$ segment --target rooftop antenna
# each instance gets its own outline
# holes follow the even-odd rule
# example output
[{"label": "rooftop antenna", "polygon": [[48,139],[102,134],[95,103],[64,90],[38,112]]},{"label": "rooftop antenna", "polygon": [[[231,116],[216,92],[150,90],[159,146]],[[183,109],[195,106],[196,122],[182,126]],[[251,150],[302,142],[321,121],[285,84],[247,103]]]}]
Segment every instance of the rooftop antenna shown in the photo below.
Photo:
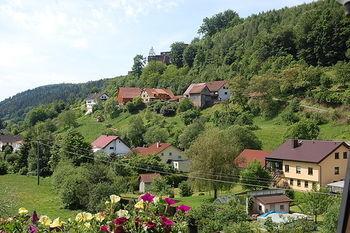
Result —
[{"label": "rooftop antenna", "polygon": [[152,46],[149,52],[149,56],[155,56],[156,55],[154,50],[153,46]]}]

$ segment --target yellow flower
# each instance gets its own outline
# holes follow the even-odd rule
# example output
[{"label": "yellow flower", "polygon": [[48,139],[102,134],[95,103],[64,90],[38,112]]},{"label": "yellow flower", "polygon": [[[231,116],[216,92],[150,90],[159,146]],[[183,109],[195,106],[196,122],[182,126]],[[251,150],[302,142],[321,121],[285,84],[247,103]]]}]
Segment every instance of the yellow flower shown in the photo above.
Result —
[{"label": "yellow flower", "polygon": [[112,204],[118,203],[121,199],[122,198],[116,195],[111,195],[110,198]]},{"label": "yellow flower", "polygon": [[107,201],[106,200],[105,205],[109,205],[110,203],[111,202]]},{"label": "yellow flower", "polygon": [[50,226],[50,228],[61,228],[63,226],[64,222],[59,219],[61,218],[57,218],[55,219],[54,219]]},{"label": "yellow flower", "polygon": [[89,222],[85,223],[84,222],[84,226],[89,229],[90,227],[91,229],[91,223]]},{"label": "yellow flower", "polygon": [[51,220],[48,216],[42,215],[39,220],[39,224],[40,223],[47,227],[51,225],[52,221]]},{"label": "yellow flower", "polygon": [[144,203],[141,199],[141,201],[137,202],[134,207],[137,209],[144,209]]},{"label": "yellow flower", "polygon": [[91,221],[93,219],[93,215],[91,213],[83,212],[82,213],[78,213],[75,219],[78,222],[84,222]]},{"label": "yellow flower", "polygon": [[129,218],[130,218],[129,212],[126,210],[122,210],[122,209],[118,211],[117,210],[117,215],[120,219],[122,217]]},{"label": "yellow flower", "polygon": [[18,212],[20,215],[24,215],[28,214],[28,210],[22,207],[22,208],[19,209]]},{"label": "yellow flower", "polygon": [[94,215],[96,216],[94,216],[95,218],[98,222],[102,222],[105,218],[105,213],[101,212],[98,213]]}]

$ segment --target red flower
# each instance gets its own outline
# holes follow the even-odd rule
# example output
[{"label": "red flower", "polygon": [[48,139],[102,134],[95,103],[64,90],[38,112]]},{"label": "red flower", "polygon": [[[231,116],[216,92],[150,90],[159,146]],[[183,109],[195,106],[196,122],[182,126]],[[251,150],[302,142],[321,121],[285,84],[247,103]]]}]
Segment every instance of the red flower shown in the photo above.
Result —
[{"label": "red flower", "polygon": [[37,211],[34,211],[31,218],[32,223],[35,224],[39,221],[39,218],[36,212]]},{"label": "red flower", "polygon": [[179,211],[185,212],[189,212],[191,209],[191,207],[184,205],[180,205],[182,206],[178,206],[177,209]]},{"label": "red flower", "polygon": [[114,220],[114,222],[115,225],[122,225],[129,220],[125,217],[121,217]]},{"label": "red flower", "polygon": [[104,225],[100,227],[100,231],[102,232],[106,232],[109,233],[110,231],[110,229],[108,225]]},{"label": "red flower", "polygon": [[168,205],[172,205],[176,204],[176,201],[174,199],[170,198],[165,198],[164,200]]},{"label": "red flower", "polygon": [[156,223],[155,223],[151,221],[147,222],[146,225],[147,229],[150,229],[151,230],[156,228]]},{"label": "red flower", "polygon": [[28,231],[30,233],[38,233],[39,229],[35,226],[34,225],[30,225]]},{"label": "red flower", "polygon": [[117,226],[114,231],[114,233],[125,233],[125,231],[123,227],[124,226]]},{"label": "red flower", "polygon": [[149,193],[147,193],[143,195],[140,197],[144,202],[153,202],[155,197],[155,196]]},{"label": "red flower", "polygon": [[173,226],[175,223],[170,219],[164,216],[161,216],[161,220],[164,226],[169,227]]}]

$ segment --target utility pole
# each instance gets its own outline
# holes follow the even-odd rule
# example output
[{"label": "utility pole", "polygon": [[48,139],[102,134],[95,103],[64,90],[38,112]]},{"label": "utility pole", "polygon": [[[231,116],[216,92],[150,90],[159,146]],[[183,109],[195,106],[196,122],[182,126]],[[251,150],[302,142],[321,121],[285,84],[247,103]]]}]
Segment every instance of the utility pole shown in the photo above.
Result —
[{"label": "utility pole", "polygon": [[39,187],[40,184],[40,155],[39,140],[37,143],[37,183]]}]

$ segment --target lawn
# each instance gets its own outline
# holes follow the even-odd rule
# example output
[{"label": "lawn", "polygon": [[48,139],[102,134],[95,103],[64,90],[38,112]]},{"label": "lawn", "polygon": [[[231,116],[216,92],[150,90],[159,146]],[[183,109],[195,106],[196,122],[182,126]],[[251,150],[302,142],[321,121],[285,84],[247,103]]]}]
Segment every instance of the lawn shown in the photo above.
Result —
[{"label": "lawn", "polygon": [[24,176],[11,174],[7,175],[0,176],[0,182],[1,186],[0,193],[0,205],[8,207],[7,215],[11,215],[16,214],[18,209],[21,207],[25,207],[31,212],[35,210],[39,213],[47,215],[52,218],[60,217],[64,219],[67,219],[75,216],[76,212],[63,209],[60,199],[53,189],[51,182],[51,178],[42,178],[40,181],[40,186],[37,185],[37,178],[33,176]]}]

